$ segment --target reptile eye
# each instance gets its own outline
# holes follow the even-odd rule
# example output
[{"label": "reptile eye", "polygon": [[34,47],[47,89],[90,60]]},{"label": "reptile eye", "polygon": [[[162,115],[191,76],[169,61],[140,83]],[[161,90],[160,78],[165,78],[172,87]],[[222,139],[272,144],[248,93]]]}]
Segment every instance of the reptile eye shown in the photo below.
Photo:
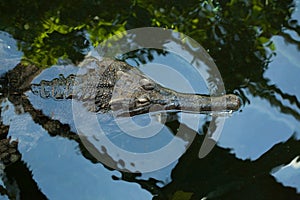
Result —
[{"label": "reptile eye", "polygon": [[143,105],[147,105],[150,104],[150,100],[148,96],[147,95],[143,95],[138,98],[136,100],[137,105],[141,105],[139,106]]},{"label": "reptile eye", "polygon": [[141,78],[140,83],[143,89],[148,90],[153,90],[155,86],[155,83],[154,83],[148,79],[144,78],[146,79],[142,79]]},{"label": "reptile eye", "polygon": [[144,103],[149,101],[150,100],[144,97],[142,97],[137,99],[139,103]]}]

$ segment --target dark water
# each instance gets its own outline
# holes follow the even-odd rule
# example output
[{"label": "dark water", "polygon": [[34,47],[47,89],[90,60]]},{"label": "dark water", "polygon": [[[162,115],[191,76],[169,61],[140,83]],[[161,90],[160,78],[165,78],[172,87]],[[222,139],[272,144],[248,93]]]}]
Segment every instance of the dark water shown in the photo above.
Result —
[{"label": "dark water", "polygon": [[[107,200],[124,199],[169,199],[173,200],[206,199],[300,199],[300,134],[300,101],[300,63],[299,54],[300,44],[299,13],[300,1],[223,1],[217,2],[188,0],[184,2],[145,1],[109,1],[105,2],[89,1],[84,2],[60,1],[49,3],[41,1],[31,2],[18,1],[12,2],[4,1],[0,3],[0,71],[2,78],[0,83],[1,121],[1,139],[11,137],[11,140],[18,140],[18,150],[21,154],[21,159],[15,162],[1,165],[1,178],[0,199],[103,199]],[[158,26],[177,30],[193,38],[205,48],[214,60],[222,76],[227,93],[236,93],[244,101],[240,111],[227,118],[221,135],[215,148],[203,159],[198,158],[199,149],[203,141],[207,124],[213,120],[210,115],[178,114],[179,118],[163,126],[148,116],[135,117],[134,121],[141,126],[151,125],[147,129],[135,130],[134,134],[150,134],[161,128],[160,133],[143,142],[115,128],[114,123],[106,123],[107,137],[115,144],[129,151],[145,152],[159,149],[173,139],[178,127],[182,127],[186,134],[194,134],[195,138],[185,154],[164,168],[152,172],[140,174],[118,171],[104,165],[92,156],[77,136],[73,117],[71,100],[42,99],[28,91],[24,92],[10,86],[9,80],[3,81],[6,73],[21,62],[30,62],[45,70],[33,80],[33,83],[54,78],[59,74],[76,73],[77,69],[74,65],[82,60],[87,53],[108,37],[120,31],[146,26]],[[126,61],[133,65],[144,63],[158,63],[173,67],[177,70],[177,74],[168,67],[143,66],[139,67],[151,77],[164,85],[183,92],[194,92],[207,94],[208,90],[203,81],[187,63],[168,53],[139,51],[129,54]],[[110,122],[109,116],[99,115],[100,121]],[[178,141],[179,147],[185,143]]]}]

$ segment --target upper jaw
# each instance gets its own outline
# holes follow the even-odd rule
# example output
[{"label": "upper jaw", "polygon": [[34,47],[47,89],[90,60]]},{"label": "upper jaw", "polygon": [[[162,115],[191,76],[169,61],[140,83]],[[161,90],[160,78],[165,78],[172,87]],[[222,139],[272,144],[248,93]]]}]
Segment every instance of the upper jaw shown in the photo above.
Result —
[{"label": "upper jaw", "polygon": [[[162,86],[145,76],[144,77],[139,70],[135,69],[125,73],[124,71],[121,79],[124,80],[118,83],[115,92],[109,104],[110,104],[111,110],[114,111],[117,116],[131,116],[150,112],[169,111],[176,111],[198,113],[205,113],[213,111],[215,112],[230,111],[235,111],[239,109],[241,104],[239,98],[235,95],[226,95],[218,97],[212,97],[203,95],[195,94],[180,93]],[[130,86],[126,85],[128,81],[132,84]],[[130,74],[132,76],[126,75],[123,74]]]},{"label": "upper jaw", "polygon": [[173,111],[177,111],[189,113],[194,113],[198,114],[205,113],[215,113],[230,112],[239,110],[241,105],[241,99],[237,96],[233,94],[229,94],[215,97],[211,96],[196,94],[177,93],[173,93],[169,99],[165,100],[163,104],[158,103],[159,106],[156,105],[157,109],[151,109],[154,111],[160,111],[164,110]]},{"label": "upper jaw", "polygon": [[[196,94],[192,94],[178,93],[169,89],[165,90],[158,90],[158,89],[154,92],[146,93],[139,97],[125,100],[124,98],[121,104],[119,104],[118,109],[111,109],[116,111],[116,116],[132,116],[146,113],[166,111],[168,112],[177,111],[189,113],[199,113],[216,112],[233,111],[237,111],[240,107],[241,103],[239,98],[235,95],[231,94],[218,97],[213,97],[202,95]],[[113,107],[117,108],[116,106]]]}]

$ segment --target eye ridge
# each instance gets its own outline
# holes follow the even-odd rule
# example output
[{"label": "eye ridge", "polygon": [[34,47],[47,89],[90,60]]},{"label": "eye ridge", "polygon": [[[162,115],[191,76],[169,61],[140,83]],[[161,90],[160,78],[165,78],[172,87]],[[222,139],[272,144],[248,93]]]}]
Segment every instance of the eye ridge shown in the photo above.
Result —
[{"label": "eye ridge", "polygon": [[154,83],[150,80],[146,78],[144,78],[140,80],[140,83],[143,89],[148,90],[153,90],[155,87],[155,83]]}]

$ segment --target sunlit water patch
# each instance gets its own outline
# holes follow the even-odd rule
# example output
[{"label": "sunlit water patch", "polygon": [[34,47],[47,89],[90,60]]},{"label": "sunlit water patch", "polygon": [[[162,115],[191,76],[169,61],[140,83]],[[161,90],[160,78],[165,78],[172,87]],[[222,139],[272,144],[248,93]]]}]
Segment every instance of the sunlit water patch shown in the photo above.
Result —
[{"label": "sunlit water patch", "polygon": [[277,181],[282,183],[283,185],[288,186],[294,187],[296,188],[298,193],[300,193],[300,167],[299,156],[298,156],[287,165],[282,167],[281,166],[279,170],[278,168],[274,173],[271,174],[277,179]]},{"label": "sunlit water patch", "polygon": [[1,31],[0,32],[0,76],[4,73],[13,68],[19,63],[23,54],[23,53],[18,50],[17,47],[17,43],[12,37],[12,36],[5,32]]}]

